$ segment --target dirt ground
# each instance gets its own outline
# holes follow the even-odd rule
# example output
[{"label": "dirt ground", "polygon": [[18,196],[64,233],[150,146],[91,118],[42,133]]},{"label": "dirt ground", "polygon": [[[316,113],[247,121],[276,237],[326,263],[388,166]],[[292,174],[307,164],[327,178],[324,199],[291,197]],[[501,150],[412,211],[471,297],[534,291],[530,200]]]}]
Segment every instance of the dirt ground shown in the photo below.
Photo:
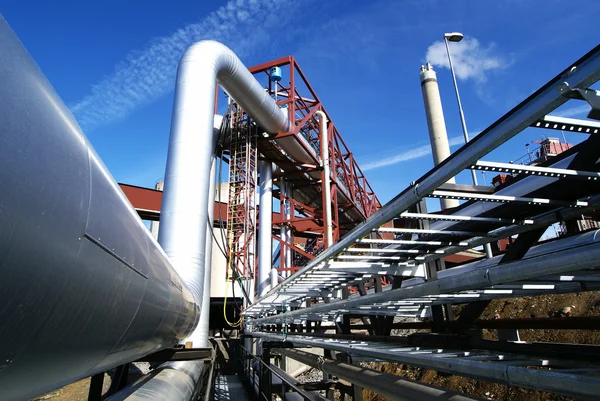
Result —
[{"label": "dirt ground", "polygon": [[[463,392],[489,400],[504,401],[560,401],[573,400],[570,398],[532,390],[506,386],[501,384],[486,382],[408,366],[400,364],[384,363],[369,363],[364,366],[384,372],[394,374],[426,383],[447,388],[451,390]],[[556,315],[563,307],[571,307],[571,316],[600,316],[600,292],[587,292],[572,294],[548,295],[499,300],[493,301],[486,309],[482,315],[482,319],[535,318],[542,318]],[[553,342],[579,344],[600,344],[600,330],[519,330],[521,341]],[[364,401],[384,401],[386,398],[366,390],[362,393]],[[484,330],[484,339],[497,339],[496,331]]]},{"label": "dirt ground", "polygon": [[[62,388],[48,393],[42,396],[35,398],[30,401],[40,401],[44,400],[59,401],[84,401],[88,399],[89,388],[90,382],[90,378],[86,378]],[[110,375],[105,374],[103,386],[103,394],[107,392],[110,386]]]},{"label": "dirt ground", "polygon": [[[88,399],[90,382],[91,379],[88,377],[57,390],[48,393],[42,396],[35,398],[29,401],[41,401],[45,400],[56,401],[87,401]],[[135,362],[130,368],[128,374],[128,383],[132,383],[143,375],[149,371],[150,367],[148,363],[139,363]],[[114,369],[104,374],[103,389],[102,395],[105,395],[109,390],[111,383],[111,374],[114,373]]]}]

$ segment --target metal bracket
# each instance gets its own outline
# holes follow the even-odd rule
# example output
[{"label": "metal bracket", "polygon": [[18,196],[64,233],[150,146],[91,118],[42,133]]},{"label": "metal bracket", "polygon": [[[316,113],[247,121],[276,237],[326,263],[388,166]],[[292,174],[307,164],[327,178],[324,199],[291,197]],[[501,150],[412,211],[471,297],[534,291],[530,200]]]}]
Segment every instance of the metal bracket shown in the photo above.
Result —
[{"label": "metal bracket", "polygon": [[591,109],[587,117],[591,119],[600,120],[600,92],[592,89],[571,88],[568,82],[564,82],[564,83],[560,85],[559,90],[562,96],[573,99],[585,100],[591,107]]}]

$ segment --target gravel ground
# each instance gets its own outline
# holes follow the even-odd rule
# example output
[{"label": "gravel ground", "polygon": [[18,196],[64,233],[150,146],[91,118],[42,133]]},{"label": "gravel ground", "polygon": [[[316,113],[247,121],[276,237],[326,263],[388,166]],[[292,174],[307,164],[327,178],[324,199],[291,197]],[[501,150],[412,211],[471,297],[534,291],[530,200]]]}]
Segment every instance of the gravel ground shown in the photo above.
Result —
[{"label": "gravel ground", "polygon": [[311,368],[311,369],[298,376],[297,378],[301,383],[305,383],[322,381],[323,379],[323,372],[317,369],[313,368]]}]

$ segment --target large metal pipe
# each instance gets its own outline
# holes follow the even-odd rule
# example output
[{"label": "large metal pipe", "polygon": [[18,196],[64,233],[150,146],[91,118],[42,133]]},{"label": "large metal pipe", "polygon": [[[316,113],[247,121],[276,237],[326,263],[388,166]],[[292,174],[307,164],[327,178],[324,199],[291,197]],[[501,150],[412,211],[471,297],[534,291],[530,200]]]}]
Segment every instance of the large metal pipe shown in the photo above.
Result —
[{"label": "large metal pipe", "polygon": [[[289,123],[276,104],[232,51],[222,44],[212,41],[201,41],[188,48],[181,59],[178,69],[162,205],[159,240],[176,269],[190,289],[198,302],[203,299],[205,268],[206,227],[208,214],[208,193],[211,162],[214,152],[212,137],[216,84],[220,84],[234,100],[269,133],[287,132]],[[187,340],[197,343],[202,341],[202,333],[195,332]]]},{"label": "large metal pipe", "polygon": [[[436,166],[450,156],[450,150],[446,127],[436,73],[428,62],[425,66],[421,66],[420,71],[420,79],[430,140],[434,164]],[[440,205],[442,210],[459,206],[459,201],[455,199],[440,199]],[[455,183],[455,179],[452,178],[446,182]]]},{"label": "large metal pipe", "polygon": [[326,115],[323,111],[319,110],[314,113],[319,117],[320,131],[320,142],[321,158],[323,170],[323,205],[325,225],[325,233],[324,237],[325,241],[325,248],[327,248],[333,244],[333,228],[332,219],[331,196],[330,168],[329,157],[328,127],[327,124],[328,121]]},{"label": "large metal pipe", "polygon": [[2,142],[0,157],[0,253],[0,391],[2,400],[20,400],[29,398],[176,344],[190,333],[198,320],[198,306],[193,297],[98,156],[66,107],[4,19],[0,15],[0,114]]},{"label": "large metal pipe", "polygon": [[260,181],[259,194],[260,198],[259,205],[259,216],[258,255],[258,268],[257,287],[258,297],[261,297],[271,289],[271,285],[270,274],[272,266],[272,230],[273,198],[272,194],[273,184],[273,179],[272,175],[273,171],[272,163],[269,161],[260,161]]},{"label": "large metal pipe", "polygon": [[206,365],[203,361],[187,361],[183,362],[171,362],[163,364],[155,370],[137,380],[119,392],[108,398],[106,401],[146,401],[150,400],[189,401],[197,392],[199,383],[203,370]]},{"label": "large metal pipe", "polygon": [[367,389],[396,401],[444,400],[465,401],[481,400],[480,398],[438,387],[428,385],[371,369],[326,359],[297,349],[288,349],[281,352],[286,356],[331,375],[338,377],[360,387]]}]

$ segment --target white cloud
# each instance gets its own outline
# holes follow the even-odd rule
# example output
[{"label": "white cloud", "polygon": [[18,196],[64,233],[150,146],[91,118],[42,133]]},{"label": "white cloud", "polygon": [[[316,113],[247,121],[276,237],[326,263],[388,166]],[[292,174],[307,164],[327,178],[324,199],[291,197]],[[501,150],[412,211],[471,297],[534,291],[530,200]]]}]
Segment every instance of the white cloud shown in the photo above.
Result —
[{"label": "white cloud", "polygon": [[[371,162],[361,163],[361,167],[362,171],[366,171],[375,169],[417,159],[432,153],[431,149],[431,145],[428,144],[416,147],[410,146],[411,150],[406,151],[390,157],[376,160]],[[450,146],[460,145],[464,144],[464,136],[457,136],[455,137],[449,138],[449,142]],[[480,132],[476,132],[475,136]]]},{"label": "white cloud", "polygon": [[83,128],[88,129],[124,118],[133,111],[154,101],[170,91],[174,86],[177,66],[182,53],[194,42],[204,39],[214,39],[231,47],[241,58],[268,42],[269,37],[266,28],[281,23],[282,16],[295,14],[291,9],[295,7],[294,0],[231,0],[226,5],[211,13],[200,22],[187,25],[168,35],[152,39],[145,48],[128,54],[125,59],[116,65],[112,73],[91,87],[91,93],[72,106],[71,110]]},{"label": "white cloud", "polygon": [[[465,37],[461,42],[450,42],[449,44],[453,65],[457,78],[462,80],[473,79],[479,82],[484,82],[488,72],[505,68],[511,64],[506,58],[494,53],[494,43],[486,47],[482,46],[478,40],[474,38]],[[449,68],[449,64],[446,47],[444,41],[437,41],[428,47],[426,57],[426,61],[437,67]]]},{"label": "white cloud", "polygon": [[553,115],[561,117],[568,117],[583,116],[588,114],[591,109],[590,105],[584,104],[581,105],[572,107],[561,110],[551,113]]}]

